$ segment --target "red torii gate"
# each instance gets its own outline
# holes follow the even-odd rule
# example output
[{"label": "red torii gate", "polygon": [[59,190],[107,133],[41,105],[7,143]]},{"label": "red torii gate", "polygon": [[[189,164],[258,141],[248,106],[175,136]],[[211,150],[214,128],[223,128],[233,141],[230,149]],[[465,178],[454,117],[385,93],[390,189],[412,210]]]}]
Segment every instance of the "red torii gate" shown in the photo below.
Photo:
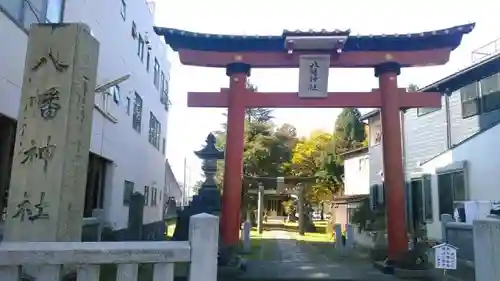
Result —
[{"label": "red torii gate", "polygon": [[[387,210],[389,261],[395,261],[407,250],[408,242],[405,220],[404,174],[402,160],[402,150],[400,120],[400,110],[413,107],[440,107],[440,93],[409,92],[397,86],[397,78],[402,67],[424,66],[445,64],[449,59],[450,52],[459,46],[463,35],[473,30],[474,23],[440,30],[415,34],[368,36],[351,36],[350,31],[316,32],[286,31],[280,36],[239,36],[195,33],[181,30],[155,27],[156,33],[164,36],[165,42],[178,52],[182,63],[188,65],[226,68],[226,74],[230,77],[229,88],[224,88],[219,92],[188,92],[188,107],[228,107],[228,125],[225,158],[225,171],[221,228],[223,241],[229,245],[236,245],[239,240],[240,215],[243,161],[245,109],[261,107],[270,108],[290,107],[295,108],[327,108],[340,107],[381,108],[381,121],[384,135],[382,141],[385,184],[387,191]],[[251,68],[298,68],[303,55],[325,55],[329,55],[329,67],[365,68],[372,67],[379,82],[379,88],[366,92],[332,92],[323,97],[302,98],[296,93],[278,93],[252,92],[246,87]]]}]

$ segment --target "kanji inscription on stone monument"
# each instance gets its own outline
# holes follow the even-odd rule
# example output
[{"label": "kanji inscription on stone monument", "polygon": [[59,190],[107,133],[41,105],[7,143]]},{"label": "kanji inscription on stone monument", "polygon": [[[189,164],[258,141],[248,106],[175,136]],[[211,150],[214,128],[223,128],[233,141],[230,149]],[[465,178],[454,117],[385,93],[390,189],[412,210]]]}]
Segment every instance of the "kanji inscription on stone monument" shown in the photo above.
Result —
[{"label": "kanji inscription on stone monument", "polygon": [[19,129],[16,139],[12,164],[12,172],[7,211],[4,241],[33,241],[37,242],[66,241],[80,241],[82,228],[86,180],[94,100],[94,92],[87,89],[95,89],[99,44],[90,33],[89,27],[84,24],[33,24],[30,29],[18,122]]}]

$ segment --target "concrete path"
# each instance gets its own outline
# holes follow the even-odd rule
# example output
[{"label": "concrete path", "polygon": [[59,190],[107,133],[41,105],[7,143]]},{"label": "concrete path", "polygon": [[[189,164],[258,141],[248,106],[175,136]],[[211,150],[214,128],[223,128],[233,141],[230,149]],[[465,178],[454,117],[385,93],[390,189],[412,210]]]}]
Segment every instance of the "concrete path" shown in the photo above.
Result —
[{"label": "concrete path", "polygon": [[[349,256],[335,256],[335,254],[327,256],[321,252],[330,254],[329,249],[321,248],[308,242],[293,240],[287,232],[283,231],[267,231],[266,238],[274,237],[274,249],[280,251],[279,255],[272,255],[276,257],[271,260],[262,260],[248,261],[247,270],[244,274],[238,277],[238,280],[274,280],[278,279],[289,280],[300,280],[317,279],[322,280],[385,281],[393,281],[400,280],[392,276],[383,274],[376,270],[369,261],[361,258],[354,253]],[[323,243],[320,247],[330,247],[333,252],[334,250],[333,244]]]},{"label": "concrete path", "polygon": [[272,231],[275,233],[275,237],[278,249],[279,249],[281,258],[280,261],[285,263],[294,262],[298,263],[305,262],[309,262],[309,256],[304,252],[300,248],[295,240],[292,240],[288,233],[284,231]]}]

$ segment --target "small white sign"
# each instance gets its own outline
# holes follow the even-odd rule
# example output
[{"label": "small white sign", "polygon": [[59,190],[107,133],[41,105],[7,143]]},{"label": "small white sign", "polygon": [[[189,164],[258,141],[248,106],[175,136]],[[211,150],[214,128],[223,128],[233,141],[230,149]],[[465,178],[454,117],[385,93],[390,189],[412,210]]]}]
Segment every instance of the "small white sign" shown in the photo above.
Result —
[{"label": "small white sign", "polygon": [[330,55],[300,55],[299,70],[299,90],[298,94],[300,98],[323,98],[327,97],[328,91],[328,80],[330,64]]},{"label": "small white sign", "polygon": [[458,248],[452,245],[446,243],[442,243],[433,247],[434,251],[435,260],[434,264],[435,268],[440,269],[452,270],[456,270],[457,266],[457,250]]}]

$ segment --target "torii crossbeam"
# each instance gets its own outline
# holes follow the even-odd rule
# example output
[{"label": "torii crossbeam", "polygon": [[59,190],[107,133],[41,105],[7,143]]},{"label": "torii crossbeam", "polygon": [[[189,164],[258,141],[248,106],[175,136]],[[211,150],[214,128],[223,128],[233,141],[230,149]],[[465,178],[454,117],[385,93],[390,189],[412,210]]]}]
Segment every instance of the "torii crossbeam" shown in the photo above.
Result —
[{"label": "torii crossbeam", "polygon": [[[221,227],[223,242],[228,245],[237,245],[239,241],[240,215],[242,182],[245,108],[265,107],[320,108],[345,107],[380,108],[383,133],[382,141],[385,185],[387,189],[387,212],[389,263],[397,260],[409,249],[405,218],[404,174],[402,160],[402,147],[400,121],[400,110],[415,107],[440,107],[440,93],[407,92],[403,89],[398,88],[397,78],[402,68],[445,64],[449,60],[450,52],[459,46],[463,35],[473,30],[475,24],[467,24],[446,29],[420,33],[371,36],[351,35],[349,30],[322,31],[318,32],[286,31],[276,36],[241,36],[198,33],[168,28],[155,28],[156,33],[164,36],[165,42],[178,52],[182,64],[209,67],[224,67],[229,78],[229,89],[222,89],[217,93],[193,92],[188,94],[188,107],[228,107],[228,123],[225,153],[225,165]],[[251,92],[246,87],[251,68],[300,68],[299,93],[275,93]],[[373,68],[379,81],[379,88],[366,92],[348,92],[326,93],[328,73],[330,67],[357,68]]]},{"label": "torii crossbeam", "polygon": [[[299,97],[297,92],[254,92],[248,89],[244,89],[240,101],[245,108],[337,108],[352,107],[355,103],[357,108],[382,108],[382,97],[380,89],[374,89],[370,92],[329,92],[327,98],[311,99],[304,99]],[[222,88],[220,92],[188,92],[188,107],[195,107],[230,108],[232,100],[229,97],[231,91],[227,88]],[[439,106],[441,98],[440,93],[407,92],[406,88],[399,88],[396,95],[399,95],[399,108],[404,109],[415,107],[432,107]]]}]

